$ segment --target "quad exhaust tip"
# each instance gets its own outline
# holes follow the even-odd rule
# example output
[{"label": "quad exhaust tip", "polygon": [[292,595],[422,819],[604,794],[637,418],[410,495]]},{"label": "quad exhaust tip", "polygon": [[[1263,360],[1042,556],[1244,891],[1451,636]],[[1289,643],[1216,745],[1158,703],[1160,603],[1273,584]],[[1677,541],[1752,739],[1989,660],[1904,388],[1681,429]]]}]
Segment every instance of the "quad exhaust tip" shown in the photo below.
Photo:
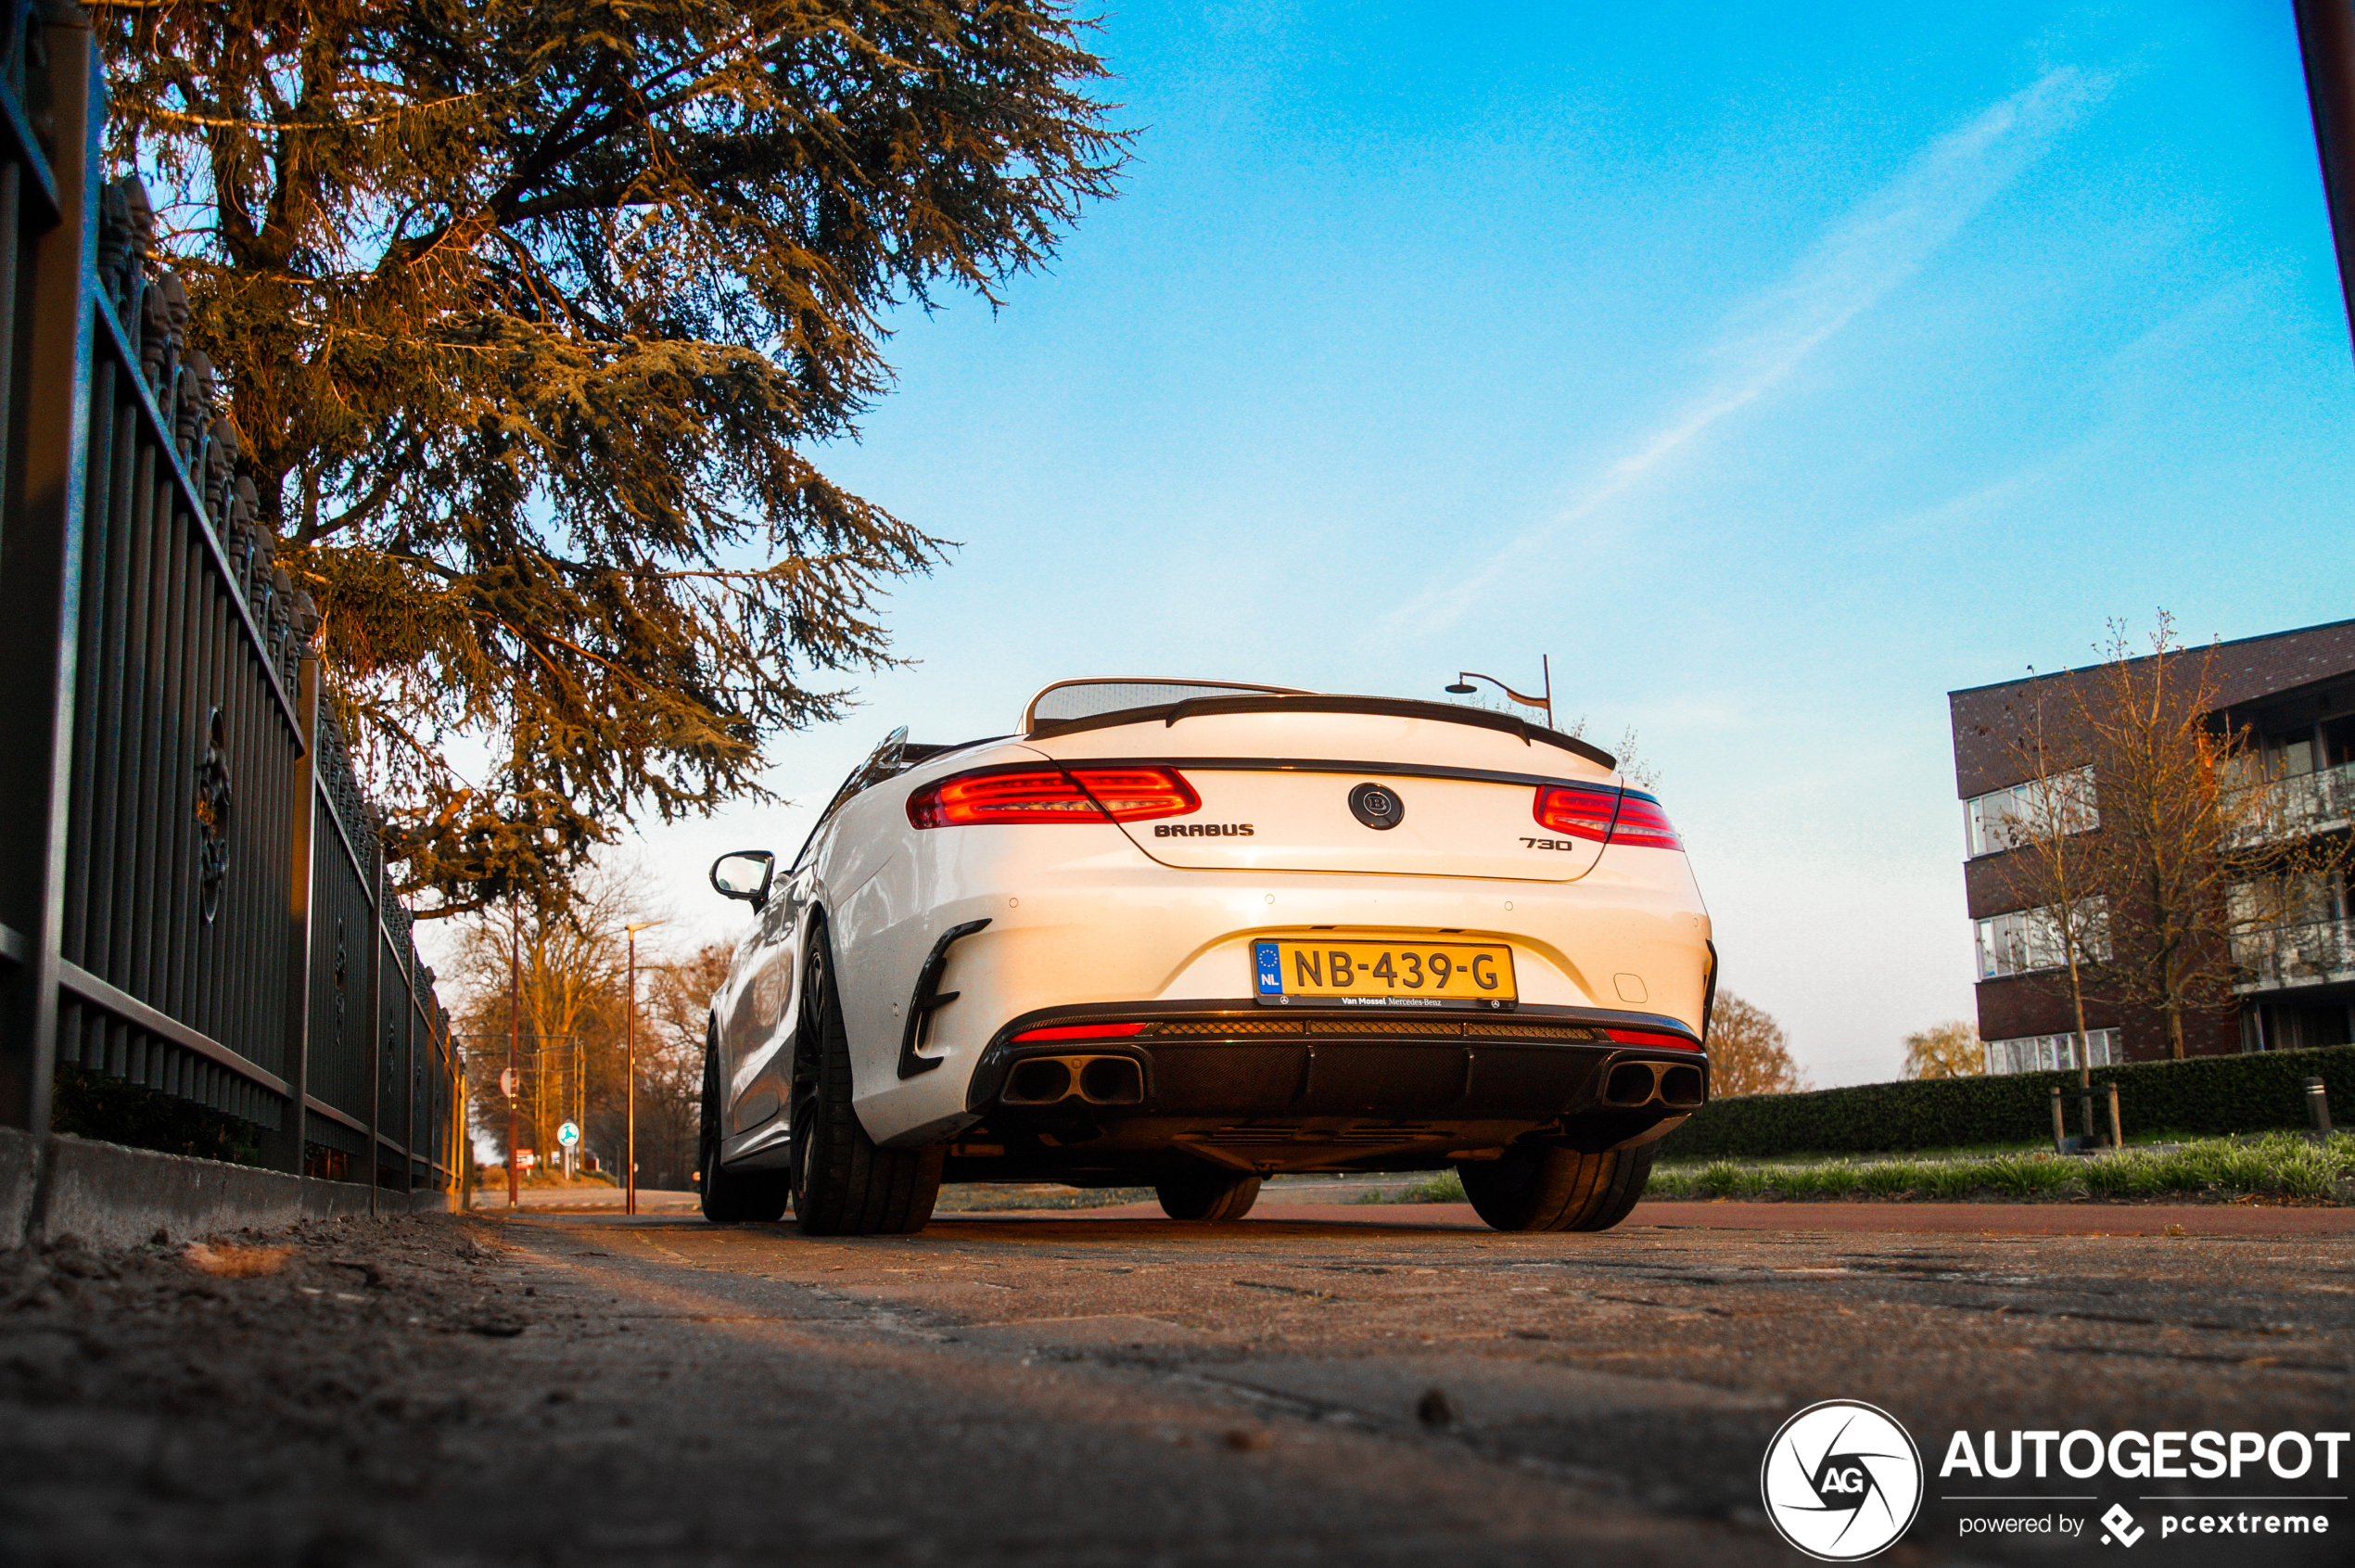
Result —
[{"label": "quad exhaust tip", "polygon": [[1035,1056],[1017,1063],[999,1099],[1003,1104],[1031,1106],[1054,1104],[1074,1097],[1094,1105],[1132,1105],[1141,1103],[1144,1098],[1141,1070],[1133,1057],[1110,1055]]},{"label": "quad exhaust tip", "polygon": [[1604,1104],[1618,1108],[1637,1108],[1657,1103],[1674,1109],[1694,1109],[1703,1103],[1705,1086],[1701,1070],[1698,1065],[1642,1061],[1622,1061],[1610,1067],[1601,1096]]}]

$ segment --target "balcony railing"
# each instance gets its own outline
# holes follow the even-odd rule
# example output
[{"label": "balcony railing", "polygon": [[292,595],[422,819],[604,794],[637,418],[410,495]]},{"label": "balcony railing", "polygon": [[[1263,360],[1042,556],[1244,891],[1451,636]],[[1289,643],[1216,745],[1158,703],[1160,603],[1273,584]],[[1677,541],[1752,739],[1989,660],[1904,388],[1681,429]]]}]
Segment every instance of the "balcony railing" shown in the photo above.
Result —
[{"label": "balcony railing", "polygon": [[2346,827],[2355,816],[2355,762],[2283,778],[2262,787],[2246,825],[2234,834],[2235,841],[2246,843]]},{"label": "balcony railing", "polygon": [[2355,979],[2355,921],[2342,919],[2263,927],[2239,934],[2233,940],[2234,956],[2243,973],[2234,988],[2241,993],[2324,984]]}]

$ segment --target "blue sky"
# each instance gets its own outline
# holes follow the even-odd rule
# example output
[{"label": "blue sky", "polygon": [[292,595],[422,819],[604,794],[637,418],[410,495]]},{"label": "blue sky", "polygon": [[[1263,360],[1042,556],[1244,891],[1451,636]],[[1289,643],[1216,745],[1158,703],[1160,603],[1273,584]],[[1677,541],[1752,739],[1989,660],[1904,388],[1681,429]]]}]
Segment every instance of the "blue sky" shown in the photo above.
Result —
[{"label": "blue sky", "polygon": [[2170,607],[2188,637],[2242,636],[2355,615],[2347,518],[2355,387],[2288,5],[2131,5],[1709,6],[1125,6],[1105,13],[1101,43],[1139,146],[1122,198],[1090,210],[1051,273],[1016,282],[999,312],[970,300],[894,321],[897,391],[823,460],[835,478],[961,547],[948,569],[899,590],[886,612],[910,669],[859,682],[867,707],[846,725],[778,741],[775,783],[796,805],[643,835],[685,939],[736,928],[700,878],[720,849],[795,845],[840,775],[895,723],[934,741],[1003,732],[1037,686],[1076,673],[1196,674],[1428,697],[1466,666],[1529,682],[1550,654],[1559,706],[1608,745],[1633,724],[1712,907],[1727,986],[1777,1014],[1819,1084],[1894,1077],[1905,1032],[1971,1010],[1945,692],[2083,659],[2108,618]]}]

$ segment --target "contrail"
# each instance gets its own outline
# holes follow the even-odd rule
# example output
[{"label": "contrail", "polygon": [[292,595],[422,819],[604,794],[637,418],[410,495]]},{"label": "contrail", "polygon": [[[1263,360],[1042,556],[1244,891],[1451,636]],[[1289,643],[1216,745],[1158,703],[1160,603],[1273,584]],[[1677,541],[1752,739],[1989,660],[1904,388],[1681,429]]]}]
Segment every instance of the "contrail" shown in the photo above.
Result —
[{"label": "contrail", "polygon": [[1705,356],[1720,368],[1712,380],[1600,475],[1559,514],[1523,531],[1463,582],[1426,591],[1387,618],[1391,629],[1451,625],[1497,579],[1527,563],[1529,550],[1585,519],[1719,421],[1779,386],[1817,347],[1916,273],[1979,211],[2049,148],[2080,115],[2107,93],[2115,78],[2064,66],[1989,107],[1966,124],[1931,143],[1896,178],[1858,204],[1825,234],[1782,282],[1734,312]]}]

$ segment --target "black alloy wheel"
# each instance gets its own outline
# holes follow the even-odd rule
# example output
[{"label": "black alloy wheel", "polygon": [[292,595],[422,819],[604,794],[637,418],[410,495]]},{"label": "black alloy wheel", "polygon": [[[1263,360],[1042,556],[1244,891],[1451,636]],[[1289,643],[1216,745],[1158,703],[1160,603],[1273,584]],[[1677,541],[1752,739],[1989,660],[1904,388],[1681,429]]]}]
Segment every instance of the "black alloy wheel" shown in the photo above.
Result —
[{"label": "black alloy wheel", "polygon": [[882,1148],[870,1138],[854,1111],[852,1068],[838,992],[823,928],[813,924],[808,946],[793,1088],[791,1163],[792,1196],[798,1227],[808,1235],[913,1234],[927,1224],[937,1198],[946,1144],[909,1150]]},{"label": "black alloy wheel", "polygon": [[774,1222],[783,1217],[789,1199],[789,1182],[786,1171],[730,1172],[721,1166],[723,1093],[715,1024],[707,1026],[706,1064],[699,1118],[698,1163],[701,1213],[714,1222]]},{"label": "black alloy wheel", "polygon": [[1252,1209],[1262,1186],[1262,1178],[1257,1175],[1205,1166],[1167,1175],[1155,1186],[1158,1199],[1166,1215],[1173,1219],[1191,1221],[1221,1221],[1241,1219]]},{"label": "black alloy wheel", "polygon": [[1623,1220],[1644,1192],[1654,1161],[1654,1145],[1591,1154],[1534,1140],[1509,1147],[1498,1160],[1459,1162],[1457,1167],[1470,1201],[1482,1221],[1501,1231],[1600,1231]]}]

